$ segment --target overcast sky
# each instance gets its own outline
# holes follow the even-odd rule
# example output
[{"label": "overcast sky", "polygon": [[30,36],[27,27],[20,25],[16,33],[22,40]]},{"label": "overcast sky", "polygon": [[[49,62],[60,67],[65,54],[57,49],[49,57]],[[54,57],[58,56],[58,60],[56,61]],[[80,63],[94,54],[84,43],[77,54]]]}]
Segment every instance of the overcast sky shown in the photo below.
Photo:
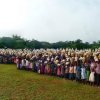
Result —
[{"label": "overcast sky", "polygon": [[40,41],[44,41],[53,42],[70,40],[83,39],[81,40],[90,42],[100,40],[100,0],[0,0],[0,37],[5,36],[12,36],[12,34],[17,34],[25,38],[30,39],[34,38],[35,39]]}]

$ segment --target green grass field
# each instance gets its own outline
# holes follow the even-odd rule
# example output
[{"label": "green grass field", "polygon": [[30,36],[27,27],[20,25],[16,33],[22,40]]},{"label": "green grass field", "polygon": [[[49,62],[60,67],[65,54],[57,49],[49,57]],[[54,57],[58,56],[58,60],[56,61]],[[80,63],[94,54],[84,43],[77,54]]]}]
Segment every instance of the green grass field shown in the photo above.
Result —
[{"label": "green grass field", "polygon": [[39,74],[27,71],[21,70],[17,70],[15,65],[5,65],[1,64],[0,67],[0,100],[100,100],[100,88],[88,86],[89,85],[83,85],[76,82],[74,82],[67,80],[55,77],[43,75],[39,75]]}]

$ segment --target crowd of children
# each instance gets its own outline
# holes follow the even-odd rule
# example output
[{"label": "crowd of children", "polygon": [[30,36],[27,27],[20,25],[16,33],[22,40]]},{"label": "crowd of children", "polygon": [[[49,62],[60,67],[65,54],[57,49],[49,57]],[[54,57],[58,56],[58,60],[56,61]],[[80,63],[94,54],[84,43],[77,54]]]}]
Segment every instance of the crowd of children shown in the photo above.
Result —
[{"label": "crowd of children", "polygon": [[14,51],[11,52],[11,49],[5,49],[7,50],[3,49],[0,49],[0,64],[13,64],[15,62],[16,58],[15,53],[14,55]]},{"label": "crowd of children", "polygon": [[8,62],[14,63],[14,61],[17,65],[17,68],[20,69],[31,70],[40,74],[44,74],[51,75],[64,78],[66,79],[75,80],[82,83],[87,84],[93,85],[100,86],[100,49],[91,50],[91,49],[86,50],[82,50],[64,49],[49,49],[29,50],[26,49],[22,50],[21,49],[17,50],[5,49],[7,50],[0,50],[0,63],[2,62],[1,59],[2,58],[4,59],[8,57]]}]

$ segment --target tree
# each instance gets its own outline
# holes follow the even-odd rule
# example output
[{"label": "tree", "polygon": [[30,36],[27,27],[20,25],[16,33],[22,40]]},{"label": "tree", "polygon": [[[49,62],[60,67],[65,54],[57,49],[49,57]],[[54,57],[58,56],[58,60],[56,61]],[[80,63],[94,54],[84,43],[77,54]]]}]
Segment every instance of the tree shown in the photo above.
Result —
[{"label": "tree", "polygon": [[8,48],[21,49],[27,48],[32,49],[36,49],[45,48],[43,49],[52,48],[56,49],[59,48],[70,48],[77,49],[75,48],[80,49],[86,49],[91,48],[92,49],[99,48],[100,46],[100,40],[96,42],[95,40],[94,42],[90,44],[87,42],[83,43],[83,41],[79,39],[78,39],[75,41],[64,41],[66,42],[60,41],[55,43],[43,42],[38,41],[33,39],[31,40],[27,40],[23,38],[19,37],[21,36],[14,35],[11,37],[4,37],[0,38],[0,48],[6,48],[4,47]]}]

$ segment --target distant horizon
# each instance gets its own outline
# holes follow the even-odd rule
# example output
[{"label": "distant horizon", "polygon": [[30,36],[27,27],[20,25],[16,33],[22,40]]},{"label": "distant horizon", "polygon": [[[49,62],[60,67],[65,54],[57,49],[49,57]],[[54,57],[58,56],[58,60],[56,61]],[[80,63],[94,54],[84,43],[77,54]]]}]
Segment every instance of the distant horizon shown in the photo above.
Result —
[{"label": "distant horizon", "polygon": [[[0,36],[0,38],[7,37],[13,38],[11,37],[16,36],[20,36],[18,37],[22,38],[26,40],[31,40],[29,41],[34,40],[41,42],[56,43],[59,42],[64,42],[69,41],[67,42],[71,41],[74,41],[79,40],[79,38],[78,38],[74,40],[64,40],[66,41],[62,40],[61,40],[54,42],[44,41],[46,40],[41,41],[34,38],[31,39],[25,38],[19,35],[15,34],[14,34],[10,36]],[[80,39],[82,42],[85,43],[87,42],[91,44],[94,42],[96,42],[100,41],[100,39],[96,41],[88,42],[90,41],[84,41]]]}]

